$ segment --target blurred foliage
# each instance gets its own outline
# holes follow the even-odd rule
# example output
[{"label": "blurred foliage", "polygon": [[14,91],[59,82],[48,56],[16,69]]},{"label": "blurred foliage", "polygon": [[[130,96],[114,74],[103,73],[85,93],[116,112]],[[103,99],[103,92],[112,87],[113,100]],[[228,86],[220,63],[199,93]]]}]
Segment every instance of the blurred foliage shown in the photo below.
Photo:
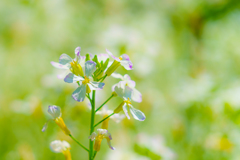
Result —
[{"label": "blurred foliage", "polygon": [[[96,159],[122,160],[133,159],[161,159],[198,160],[220,160],[239,159],[238,152],[240,148],[240,115],[240,44],[240,0],[193,0],[171,0],[159,1],[155,0],[147,1],[142,0],[92,1],[76,1],[55,0],[47,1],[25,0],[1,0],[0,5],[0,122],[0,160],[19,160],[64,159],[63,155],[50,152],[49,143],[55,139],[66,140],[71,144],[71,151],[73,159],[87,159],[87,154],[59,129],[55,124],[51,123],[45,133],[41,132],[42,125],[51,117],[47,114],[47,106],[53,104],[58,105],[62,108],[64,120],[76,138],[84,144],[88,145],[88,135],[90,114],[86,106],[88,102],[82,103],[77,103],[70,97],[75,87],[56,78],[57,71],[50,65],[50,61],[57,61],[62,52],[73,56],[75,47],[82,46],[82,54],[91,53],[105,53],[105,47],[117,55],[124,53],[129,54],[134,66],[134,70],[127,72],[136,82],[136,87],[143,95],[143,103],[133,105],[145,112],[147,119],[143,122],[126,119],[119,124],[110,121],[110,131],[113,137],[113,145],[117,151],[109,150],[106,143],[102,143],[101,151]],[[109,77],[106,81],[105,91],[97,91],[98,106],[108,98],[111,92],[111,85],[115,84],[117,80]],[[154,144],[148,140],[145,145],[139,145],[138,135],[143,133],[151,137],[155,135],[163,137],[165,144]],[[120,99],[116,98],[108,103],[109,108],[113,109],[121,103]],[[118,69],[120,73],[125,74],[126,70]],[[102,117],[97,117],[97,122]],[[159,152],[155,149],[159,147]]]}]

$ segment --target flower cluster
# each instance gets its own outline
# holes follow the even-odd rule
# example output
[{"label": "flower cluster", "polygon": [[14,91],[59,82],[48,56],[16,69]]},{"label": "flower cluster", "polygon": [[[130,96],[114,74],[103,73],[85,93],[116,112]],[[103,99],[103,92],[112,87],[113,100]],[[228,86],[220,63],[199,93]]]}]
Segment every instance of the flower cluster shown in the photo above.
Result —
[{"label": "flower cluster", "polygon": [[[144,121],[145,117],[144,113],[139,110],[134,108],[131,101],[134,101],[140,103],[142,100],[142,96],[140,92],[135,88],[136,84],[133,80],[131,80],[130,76],[126,74],[123,76],[117,73],[114,73],[118,67],[122,66],[127,70],[133,70],[133,65],[128,55],[124,54],[119,57],[115,57],[110,51],[106,50],[107,54],[92,55],[88,54],[84,56],[80,55],[81,48],[77,47],[75,50],[75,58],[73,59],[66,54],[62,54],[59,59],[59,62],[50,62],[53,66],[59,69],[65,70],[64,82],[69,83],[75,83],[79,86],[72,92],[72,97],[75,101],[82,102],[84,101],[86,96],[89,99],[91,107],[91,125],[90,129],[91,133],[89,137],[89,149],[83,145],[74,138],[69,130],[66,126],[61,116],[61,112],[60,107],[54,105],[48,106],[48,112],[52,117],[43,127],[42,131],[46,130],[48,122],[52,120],[68,135],[75,141],[84,149],[89,153],[89,160],[93,160],[100,149],[101,143],[103,139],[106,139],[109,146],[113,151],[115,149],[111,145],[112,137],[108,129],[108,122],[111,118],[118,123],[122,120],[125,116],[117,113],[123,110],[125,114],[128,119],[130,119],[129,110],[133,117],[133,118],[140,121]],[[121,79],[122,80],[112,86],[112,93],[110,97],[99,107],[95,109],[95,91],[104,89],[105,83],[102,82],[109,76]],[[70,145],[65,141],[53,141],[51,144],[51,149],[55,152],[62,152],[67,160],[71,159],[70,149],[69,151]],[[123,100],[121,104],[116,107],[114,111],[108,110],[105,104],[112,98],[118,96]],[[97,113],[103,116],[103,120],[94,125],[94,118]],[[102,123],[102,128],[97,129],[97,133],[94,132],[95,128]],[[113,61],[109,61],[112,56]]]}]

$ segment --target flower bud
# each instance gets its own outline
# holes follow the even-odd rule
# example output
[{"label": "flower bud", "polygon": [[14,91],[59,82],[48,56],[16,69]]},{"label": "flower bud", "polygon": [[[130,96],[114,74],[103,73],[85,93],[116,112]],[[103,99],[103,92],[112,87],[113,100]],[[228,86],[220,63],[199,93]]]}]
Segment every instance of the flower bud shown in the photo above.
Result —
[{"label": "flower bud", "polygon": [[115,59],[111,66],[107,69],[106,74],[108,76],[109,76],[120,66],[120,62],[117,61]]},{"label": "flower bud", "polygon": [[122,108],[125,103],[124,100],[114,111],[114,113],[119,113],[122,109]]},{"label": "flower bud", "polygon": [[78,76],[82,76],[83,78],[84,75],[81,65],[79,64],[75,61],[74,61],[70,63],[71,65],[71,67],[70,71],[74,74]]},{"label": "flower bud", "polygon": [[59,117],[55,119],[54,120],[59,127],[63,130],[66,135],[69,135],[70,133],[69,129],[68,129],[63,120],[61,117]]}]

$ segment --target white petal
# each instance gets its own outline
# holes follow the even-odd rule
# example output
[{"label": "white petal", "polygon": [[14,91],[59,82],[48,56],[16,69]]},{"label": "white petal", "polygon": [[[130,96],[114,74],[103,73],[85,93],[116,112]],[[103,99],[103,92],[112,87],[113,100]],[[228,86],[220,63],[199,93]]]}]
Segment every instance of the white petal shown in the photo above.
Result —
[{"label": "white petal", "polygon": [[112,73],[111,76],[115,78],[120,78],[118,79],[124,80],[125,75],[124,78],[121,74],[117,73]]},{"label": "white petal", "polygon": [[130,87],[126,86],[125,87],[124,93],[123,97],[127,99],[129,99],[127,98],[131,99],[132,93],[133,91]]},{"label": "white petal", "polygon": [[109,58],[108,54],[99,54],[98,56],[97,54],[98,61],[101,62],[101,61],[105,62],[107,59],[108,58]]},{"label": "white petal", "polygon": [[59,63],[51,61],[53,62],[51,62],[52,66],[56,67],[54,68],[63,69],[68,69],[71,68],[67,65],[63,65]]},{"label": "white petal", "polygon": [[50,147],[53,152],[59,153],[63,151],[64,149],[61,141],[60,140],[56,140],[50,143]]},{"label": "white petal", "polygon": [[115,86],[114,90],[118,95],[120,97],[124,99],[129,99],[127,98],[131,99],[132,90],[131,88],[127,86],[125,81],[121,81]]},{"label": "white petal", "polygon": [[75,100],[79,102],[81,102],[85,99],[86,93],[86,85],[82,85],[76,89],[73,93],[72,96],[74,99]]},{"label": "white petal", "polygon": [[61,111],[60,107],[59,107],[55,105],[52,105],[48,107],[48,112],[53,118],[53,119],[57,118],[61,116]]},{"label": "white petal", "polygon": [[128,79],[127,84],[130,88],[134,88],[136,85],[135,81],[131,80],[129,80]]},{"label": "white petal", "polygon": [[112,91],[114,91],[114,90],[117,85],[118,84],[116,84],[112,86]]},{"label": "white petal", "polygon": [[123,106],[123,110],[128,119],[130,119],[130,117],[128,113],[128,110],[126,102]]},{"label": "white petal", "polygon": [[137,89],[133,88],[133,93],[132,91],[131,99],[136,102],[140,102],[138,103],[142,102],[142,95]]},{"label": "white petal", "polygon": [[131,61],[123,60],[121,62],[120,60],[120,64],[127,70],[132,70],[133,69],[133,65]]},{"label": "white petal", "polygon": [[89,77],[93,74],[96,69],[96,63],[92,61],[87,61],[85,64],[85,74],[88,78]]},{"label": "white petal", "polygon": [[111,118],[111,119],[117,123],[121,122],[125,117],[125,115],[121,114],[115,114],[109,118]]},{"label": "white petal", "polygon": [[66,54],[62,54],[59,59],[59,63],[63,65],[68,65],[69,67],[70,63],[71,62],[73,61],[71,57]]},{"label": "white petal", "polygon": [[92,140],[93,141],[96,137],[97,135],[94,131],[88,138]]},{"label": "white petal", "polygon": [[65,148],[66,149],[70,148],[70,144],[66,141],[62,141],[62,144]]},{"label": "white petal", "polygon": [[135,119],[140,121],[144,121],[145,119],[146,118],[144,113],[139,110],[135,109],[132,105],[129,104],[130,108],[130,111],[132,115],[134,118]]},{"label": "white petal", "polygon": [[131,80],[130,76],[127,74],[126,73],[123,77],[123,81],[124,80],[126,81]]},{"label": "white petal", "polygon": [[98,134],[105,135],[109,132],[105,129],[97,129],[98,133]]},{"label": "white petal", "polygon": [[70,83],[75,83],[75,82],[84,80],[84,78],[77,76],[72,73],[69,73],[64,79],[65,82]]},{"label": "white petal", "polygon": [[100,90],[104,88],[102,87],[106,84],[105,83],[99,82],[91,82],[87,84],[89,85],[87,86],[89,86],[91,90]]},{"label": "white petal", "polygon": [[114,55],[113,57],[113,55],[107,48],[106,51],[114,60],[119,61],[120,61],[120,59],[115,57]]}]

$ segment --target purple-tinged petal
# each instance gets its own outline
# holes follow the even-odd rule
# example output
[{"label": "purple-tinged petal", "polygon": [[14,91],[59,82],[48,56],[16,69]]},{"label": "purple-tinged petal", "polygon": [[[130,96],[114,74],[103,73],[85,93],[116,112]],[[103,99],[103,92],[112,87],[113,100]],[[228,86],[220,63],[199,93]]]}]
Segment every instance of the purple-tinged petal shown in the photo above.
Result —
[{"label": "purple-tinged petal", "polygon": [[126,102],[123,106],[123,110],[127,118],[130,119],[130,117],[128,113],[128,110]]},{"label": "purple-tinged petal", "polygon": [[89,77],[95,72],[96,68],[96,63],[92,61],[87,61],[85,64],[85,74],[88,78]]},{"label": "purple-tinged petal", "polygon": [[114,90],[117,85],[118,84],[116,84],[112,86],[112,91],[114,91]]},{"label": "purple-tinged petal", "polygon": [[120,59],[116,57],[107,49],[106,50],[106,51],[114,60],[119,61],[120,61]]},{"label": "purple-tinged petal", "polygon": [[92,142],[96,137],[98,135],[94,132],[88,137],[89,140],[90,138]]},{"label": "purple-tinged petal", "polygon": [[49,121],[53,120],[54,119],[49,119],[44,125],[41,131],[44,132],[45,132],[46,128],[47,129]]},{"label": "purple-tinged petal", "polygon": [[68,69],[71,68],[67,65],[63,65],[59,63],[51,61],[52,66],[59,69]]},{"label": "purple-tinged petal", "polygon": [[127,84],[130,88],[134,88],[136,86],[136,82],[132,80],[128,80],[127,83]]},{"label": "purple-tinged petal", "polygon": [[130,111],[132,115],[134,118],[135,119],[140,121],[144,121],[146,117],[145,118],[145,114],[139,110],[135,109],[131,104],[128,104],[130,108]]},{"label": "purple-tinged petal", "polygon": [[133,88],[132,91],[133,89],[131,97],[133,101],[138,102],[138,103],[142,102],[142,95],[137,89]]},{"label": "purple-tinged petal", "polygon": [[78,47],[75,49],[75,53],[76,61],[79,62],[81,58],[80,54],[81,48],[82,47]]},{"label": "purple-tinged petal", "polygon": [[120,60],[120,64],[127,70],[132,70],[133,69],[133,65],[131,61],[123,60],[121,62]]},{"label": "purple-tinged petal", "polygon": [[68,83],[75,83],[75,82],[84,80],[84,78],[77,76],[72,73],[69,73],[64,79],[65,82]]},{"label": "purple-tinged petal", "polygon": [[106,137],[108,145],[110,149],[115,150],[115,149],[116,148],[112,147],[111,142],[112,138],[110,133],[108,131],[108,136]]},{"label": "purple-tinged petal", "polygon": [[53,118],[53,119],[57,118],[61,116],[61,111],[60,107],[59,107],[55,105],[52,105],[48,107],[48,112]]},{"label": "purple-tinged petal", "polygon": [[130,59],[128,55],[126,54],[124,54],[119,57],[123,58],[121,59],[124,60],[130,61]]},{"label": "purple-tinged petal", "polygon": [[71,66],[70,63],[71,62],[73,61],[71,57],[66,54],[62,54],[59,59],[59,63],[63,65]]},{"label": "purple-tinged petal", "polygon": [[86,94],[86,85],[82,85],[76,89],[73,93],[72,95],[73,99],[79,102],[80,102],[84,101]]},{"label": "purple-tinged petal", "polygon": [[89,85],[87,86],[89,86],[91,90],[100,90],[104,88],[102,87],[106,84],[105,83],[97,82],[91,82],[87,84]]},{"label": "purple-tinged petal", "polygon": [[81,57],[80,56],[81,47],[77,47],[75,50],[75,53],[77,57]]}]

